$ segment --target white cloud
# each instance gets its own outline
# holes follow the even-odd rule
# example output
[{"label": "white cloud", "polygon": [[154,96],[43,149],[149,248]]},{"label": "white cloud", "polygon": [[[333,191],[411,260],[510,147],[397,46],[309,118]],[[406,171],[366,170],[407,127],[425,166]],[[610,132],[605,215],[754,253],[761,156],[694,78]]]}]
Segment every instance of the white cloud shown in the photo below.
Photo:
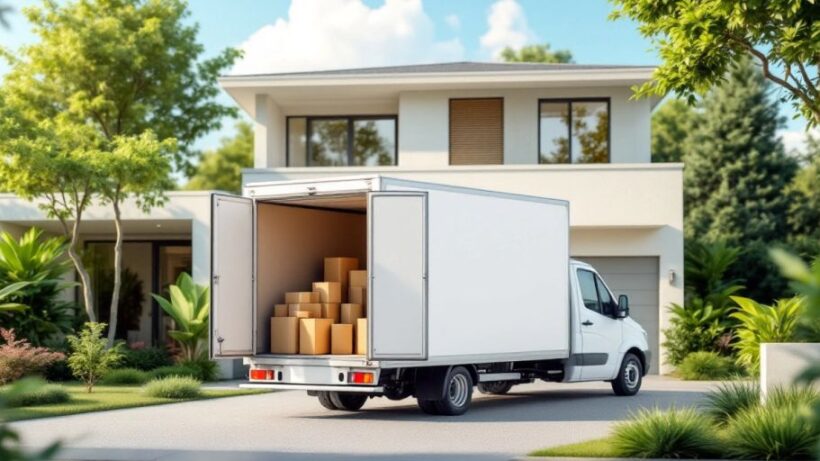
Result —
[{"label": "white cloud", "polygon": [[[786,152],[790,154],[794,152],[801,154],[805,153],[807,133],[805,130],[783,130],[778,133],[784,145]],[[815,128],[810,131],[814,137],[820,137],[820,128]]]},{"label": "white cloud", "polygon": [[456,30],[460,29],[461,25],[460,19],[458,15],[454,14],[450,14],[445,17],[445,21],[449,27],[455,30]]},{"label": "white cloud", "polygon": [[230,72],[234,75],[408,64],[463,60],[464,48],[459,38],[439,42],[435,39],[432,21],[423,9],[421,0],[387,0],[380,7],[370,8],[360,0],[292,0],[287,18],[279,18],[272,24],[265,25],[249,37],[240,47],[245,55]]},{"label": "white cloud", "polygon": [[491,6],[488,18],[488,30],[480,39],[481,46],[493,59],[497,59],[501,51],[507,47],[518,49],[535,40],[535,35],[529,28],[524,10],[515,0],[498,0]]}]

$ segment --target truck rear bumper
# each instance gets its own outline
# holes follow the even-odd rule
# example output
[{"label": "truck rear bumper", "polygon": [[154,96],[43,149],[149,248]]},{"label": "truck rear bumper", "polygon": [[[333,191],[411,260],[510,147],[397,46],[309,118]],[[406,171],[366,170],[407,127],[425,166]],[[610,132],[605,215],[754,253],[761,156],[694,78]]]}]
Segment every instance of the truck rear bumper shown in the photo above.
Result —
[{"label": "truck rear bumper", "polygon": [[247,384],[240,384],[239,388],[257,389],[292,390],[317,391],[342,392],[376,394],[382,394],[385,389],[381,386],[369,386],[347,385],[324,385],[302,384],[272,384],[251,382]]}]

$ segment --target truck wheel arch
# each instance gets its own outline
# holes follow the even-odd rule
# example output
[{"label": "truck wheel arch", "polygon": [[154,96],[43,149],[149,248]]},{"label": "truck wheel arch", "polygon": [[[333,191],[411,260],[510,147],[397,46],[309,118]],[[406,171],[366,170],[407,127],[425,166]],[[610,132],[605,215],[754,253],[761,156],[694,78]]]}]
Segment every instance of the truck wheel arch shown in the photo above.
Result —
[{"label": "truck wheel arch", "polygon": [[444,383],[451,370],[457,366],[461,366],[467,369],[471,377],[473,385],[478,384],[478,373],[474,365],[453,365],[452,366],[430,367],[421,367],[417,369],[414,382],[415,396],[425,400],[437,400],[444,397],[445,388]]},{"label": "truck wheel arch", "polygon": [[[647,369],[646,357],[643,351],[636,347],[632,347],[623,353],[623,358],[627,354],[631,353],[638,357],[640,361],[644,376],[646,375],[648,368]],[[620,368],[620,363],[619,366]]]}]

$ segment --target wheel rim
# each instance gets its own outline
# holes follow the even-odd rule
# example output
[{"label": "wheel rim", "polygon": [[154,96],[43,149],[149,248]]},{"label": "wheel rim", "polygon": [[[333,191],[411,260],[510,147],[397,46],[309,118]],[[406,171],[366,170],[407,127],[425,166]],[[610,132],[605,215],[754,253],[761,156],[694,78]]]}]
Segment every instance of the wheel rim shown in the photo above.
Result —
[{"label": "wheel rim", "polygon": [[640,379],[640,370],[638,364],[633,361],[629,361],[624,370],[624,381],[627,387],[631,389],[635,388],[638,384]]},{"label": "wheel rim", "polygon": [[456,407],[462,407],[466,402],[469,390],[469,386],[466,375],[460,374],[456,374],[451,380],[448,392],[449,399],[452,405]]}]

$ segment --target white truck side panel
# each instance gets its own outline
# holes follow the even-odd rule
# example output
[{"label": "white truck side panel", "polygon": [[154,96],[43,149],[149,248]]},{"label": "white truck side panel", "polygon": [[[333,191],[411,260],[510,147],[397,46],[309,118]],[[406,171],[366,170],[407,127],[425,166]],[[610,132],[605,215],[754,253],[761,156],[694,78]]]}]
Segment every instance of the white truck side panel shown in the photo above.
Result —
[{"label": "white truck side panel", "polygon": [[428,361],[454,362],[459,357],[504,357],[510,360],[520,357],[565,358],[569,353],[569,210],[566,202],[507,195],[383,178],[383,191],[428,191]]}]

